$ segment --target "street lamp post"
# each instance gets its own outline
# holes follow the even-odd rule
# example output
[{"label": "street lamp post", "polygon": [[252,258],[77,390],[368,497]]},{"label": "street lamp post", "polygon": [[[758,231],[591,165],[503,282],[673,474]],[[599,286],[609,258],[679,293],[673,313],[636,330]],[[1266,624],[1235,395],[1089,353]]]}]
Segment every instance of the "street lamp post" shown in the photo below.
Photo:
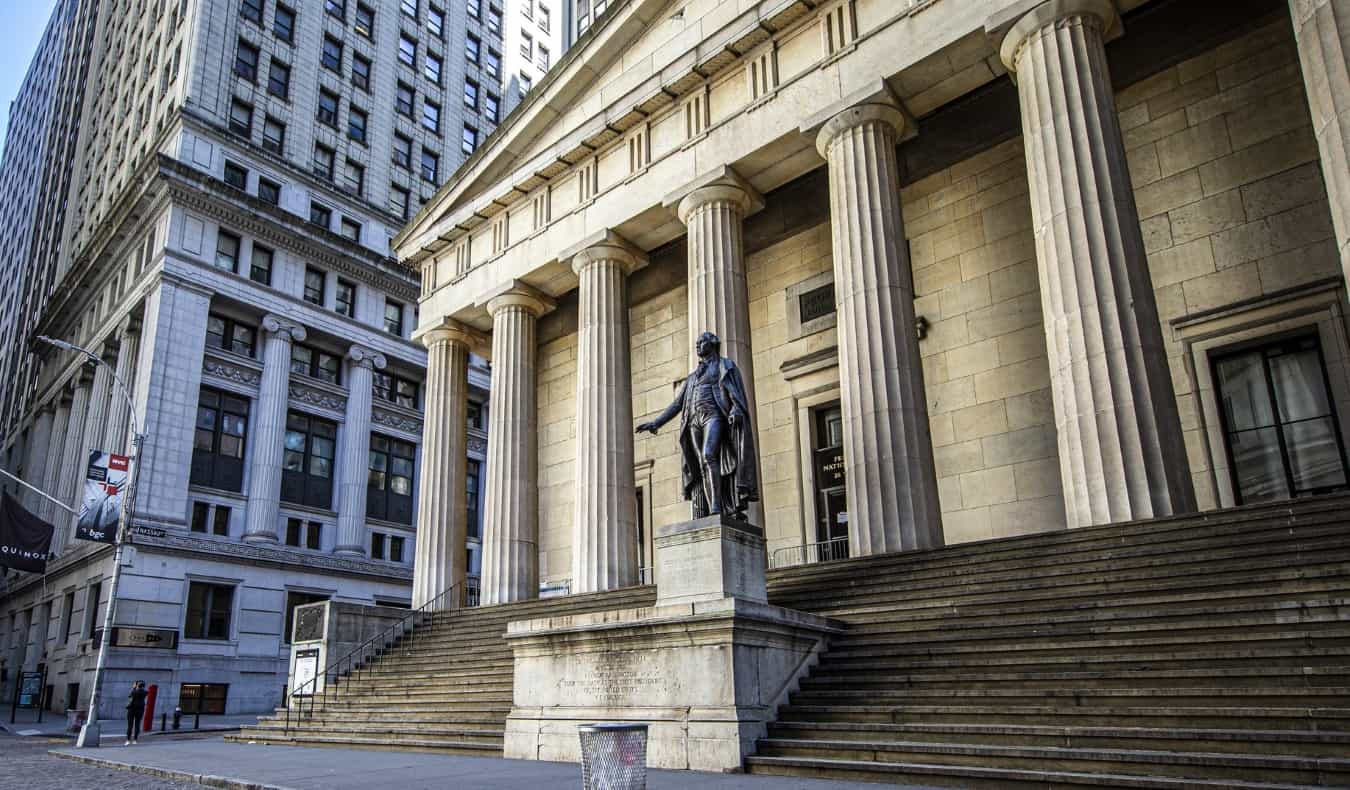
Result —
[{"label": "street lamp post", "polygon": [[128,536],[128,523],[135,495],[140,465],[140,456],[145,436],[138,431],[134,401],[130,391],[114,369],[93,352],[65,341],[44,336],[37,336],[39,341],[63,350],[72,351],[83,355],[92,363],[105,367],[127,402],[132,444],[126,492],[123,497],[114,544],[113,568],[108,603],[105,612],[87,716],[76,743],[78,748],[94,748],[100,746],[101,730],[98,720],[99,699],[109,644],[111,640],[125,544]]}]

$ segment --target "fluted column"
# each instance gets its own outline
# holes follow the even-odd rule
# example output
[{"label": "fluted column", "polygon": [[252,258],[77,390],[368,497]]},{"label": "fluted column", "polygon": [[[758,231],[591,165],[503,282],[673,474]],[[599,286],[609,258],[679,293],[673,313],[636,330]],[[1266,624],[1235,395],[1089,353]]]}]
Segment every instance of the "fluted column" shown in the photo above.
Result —
[{"label": "fluted column", "polygon": [[[61,392],[56,397],[56,402],[51,433],[50,445],[47,451],[45,467],[40,485],[44,492],[51,497],[59,499],[59,493],[65,437],[69,426],[71,411],[71,397],[68,387],[63,387]],[[65,513],[49,500],[42,497],[38,514],[44,520],[54,524],[58,512]],[[53,545],[57,545],[54,536]]]},{"label": "fluted column", "polygon": [[[89,410],[94,376],[87,366],[83,366],[77,376],[77,383],[72,393],[70,411],[61,457],[59,491],[57,498],[78,512],[83,492],[83,482],[86,474],[88,457],[85,441],[86,419]],[[52,543],[54,547],[64,546],[72,539],[75,516],[63,511],[57,513],[53,523],[58,527]]]},{"label": "fluted column", "polygon": [[538,473],[536,335],[536,319],[553,305],[547,297],[521,284],[489,300],[486,306],[493,319],[492,360],[484,516],[481,603],[494,604],[538,597]]},{"label": "fluted column", "polygon": [[640,252],[616,238],[581,251],[571,261],[580,281],[578,322],[576,455],[572,559],[572,593],[595,592],[635,585],[640,580],[636,524],[632,389],[628,292],[628,275],[646,260]]},{"label": "fluted column", "polygon": [[289,381],[292,342],[306,338],[306,330],[297,323],[274,315],[266,315],[261,323],[265,338],[259,394],[254,407],[250,454],[245,541],[252,543],[277,543],[283,450],[289,392]]},{"label": "fluted column", "polygon": [[1110,0],[1059,0],[1042,4],[1017,20],[1003,39],[1001,57],[1017,77],[1066,509],[1070,527],[1170,515],[1194,509],[1194,496],[1153,291],[1104,52],[1104,35],[1118,22]]},{"label": "fluted column", "polygon": [[338,471],[339,486],[336,554],[359,556],[365,556],[365,533],[373,375],[373,371],[386,367],[386,360],[382,353],[354,344],[347,353],[348,369],[347,374],[348,394],[343,431],[343,447]]},{"label": "fluted column", "polygon": [[1322,169],[1343,269],[1350,283],[1350,0],[1290,0],[1292,19],[1315,135],[1318,142]]},{"label": "fluted column", "polygon": [[[42,487],[51,454],[54,425],[55,408],[50,402],[40,408],[29,431],[28,441],[25,449],[24,474],[25,481],[35,486]],[[40,495],[24,487],[21,498],[25,507],[35,514],[40,513],[46,502]]]},{"label": "fluted column", "polygon": [[[464,580],[467,572],[466,482],[468,363],[474,337],[461,325],[447,321],[443,325],[422,334],[420,340],[428,349],[424,399],[424,420],[418,500],[412,607],[420,607]],[[456,608],[461,600],[457,595],[438,601],[436,608]]]},{"label": "fluted column", "polygon": [[906,119],[894,104],[881,99],[851,107],[830,118],[817,134],[817,149],[828,162],[846,479],[850,549],[853,556],[939,546],[943,543],[926,399],[915,321],[912,274],[901,216],[896,141]]},{"label": "fluted column", "polygon": [[[111,453],[122,454],[127,453],[130,428],[130,406],[127,399],[114,383],[111,391],[102,441],[102,448]],[[126,387],[131,388],[137,356],[139,352],[139,319],[128,318],[122,325],[116,364],[116,375]]]}]

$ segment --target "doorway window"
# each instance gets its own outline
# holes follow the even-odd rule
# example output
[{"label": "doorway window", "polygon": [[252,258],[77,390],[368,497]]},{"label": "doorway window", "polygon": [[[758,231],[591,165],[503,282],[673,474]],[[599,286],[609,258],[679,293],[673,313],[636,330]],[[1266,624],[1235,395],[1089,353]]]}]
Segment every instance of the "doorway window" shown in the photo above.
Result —
[{"label": "doorway window", "polygon": [[846,503],[842,416],[840,405],[836,402],[816,409],[813,413],[813,479],[816,502],[817,528],[816,540],[820,543],[811,560],[818,561],[847,558],[848,554],[848,516]]},{"label": "doorway window", "polygon": [[1213,365],[1225,440],[1237,503],[1242,504],[1298,497],[1345,489],[1347,485],[1345,453],[1330,395],[1318,336],[1305,334],[1214,357]]}]

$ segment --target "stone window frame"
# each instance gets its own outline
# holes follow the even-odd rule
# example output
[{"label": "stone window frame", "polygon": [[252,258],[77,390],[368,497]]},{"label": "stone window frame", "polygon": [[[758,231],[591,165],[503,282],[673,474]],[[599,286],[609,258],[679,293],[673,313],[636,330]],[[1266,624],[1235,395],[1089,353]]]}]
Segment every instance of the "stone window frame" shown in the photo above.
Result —
[{"label": "stone window frame", "polygon": [[[1207,473],[1216,498],[1215,506],[1224,508],[1237,506],[1211,364],[1212,356],[1229,348],[1308,329],[1316,328],[1343,445],[1350,448],[1350,337],[1346,323],[1350,311],[1342,278],[1335,277],[1254,298],[1216,309],[1174,319],[1171,323],[1175,339],[1183,345],[1185,371],[1190,387],[1189,397],[1198,400],[1197,420],[1203,443],[1202,451],[1210,464]],[[1185,397],[1177,397],[1184,416],[1187,406]]]},{"label": "stone window frame", "polygon": [[835,283],[833,271],[826,271],[788,286],[784,292],[786,314],[788,322],[788,341],[795,341],[810,335],[834,329],[837,325],[837,310],[802,323],[799,300],[800,296],[821,287]]}]

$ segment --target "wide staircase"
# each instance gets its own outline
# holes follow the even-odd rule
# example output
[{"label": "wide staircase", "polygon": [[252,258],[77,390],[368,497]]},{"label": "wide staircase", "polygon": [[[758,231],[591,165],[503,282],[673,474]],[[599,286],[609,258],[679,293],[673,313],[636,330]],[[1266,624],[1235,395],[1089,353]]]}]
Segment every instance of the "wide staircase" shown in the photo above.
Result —
[{"label": "wide staircase", "polygon": [[1162,520],[1059,532],[790,568],[770,573],[771,602],[836,618],[849,624],[791,698],[745,765],[748,772],[966,788],[1000,787],[1278,788],[1350,785],[1350,497],[1337,496]]},{"label": "wide staircase", "polygon": [[315,696],[312,712],[306,701],[303,715],[283,707],[228,739],[247,742],[405,750],[501,756],[504,725],[512,705],[513,654],[504,636],[509,621],[653,605],[656,588],[648,586],[608,592],[457,610],[444,613],[383,650],[367,664],[337,680],[326,695]]}]

